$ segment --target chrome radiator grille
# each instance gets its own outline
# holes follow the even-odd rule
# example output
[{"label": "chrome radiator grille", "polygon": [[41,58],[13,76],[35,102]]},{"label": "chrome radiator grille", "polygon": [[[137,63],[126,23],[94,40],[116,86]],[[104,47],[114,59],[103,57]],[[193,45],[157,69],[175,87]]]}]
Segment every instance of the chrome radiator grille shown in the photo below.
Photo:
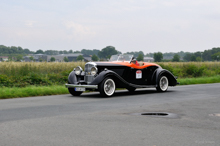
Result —
[{"label": "chrome radiator grille", "polygon": [[92,82],[94,80],[94,76],[91,75],[91,68],[95,66],[96,66],[96,64],[91,62],[92,63],[88,62],[90,63],[86,63],[85,68],[85,78],[84,78],[86,83],[88,84]]},{"label": "chrome radiator grille", "polygon": [[85,72],[90,72],[92,67],[95,65],[87,63],[85,66]]}]

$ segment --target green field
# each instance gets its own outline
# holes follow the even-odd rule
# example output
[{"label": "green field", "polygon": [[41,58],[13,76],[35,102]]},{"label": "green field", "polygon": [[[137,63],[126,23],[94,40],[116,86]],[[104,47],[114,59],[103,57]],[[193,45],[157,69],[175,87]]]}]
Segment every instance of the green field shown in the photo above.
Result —
[{"label": "green field", "polygon": [[[67,81],[68,75],[75,67],[80,66],[83,68],[85,64],[84,62],[55,63],[45,62],[41,63],[37,62],[33,62],[29,63],[25,62],[0,62],[0,99],[7,98],[23,97],[34,96],[51,95],[62,94],[67,94],[68,90],[63,86]],[[199,84],[212,83],[220,83],[220,62],[197,62],[179,63],[167,62],[165,63],[158,63],[161,67],[170,71],[176,76],[178,76],[178,82],[180,82],[180,85]]]}]

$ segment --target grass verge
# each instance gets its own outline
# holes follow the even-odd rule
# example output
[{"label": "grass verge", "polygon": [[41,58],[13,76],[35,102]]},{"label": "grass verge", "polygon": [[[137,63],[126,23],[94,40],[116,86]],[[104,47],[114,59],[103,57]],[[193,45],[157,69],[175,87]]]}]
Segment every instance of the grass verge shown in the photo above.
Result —
[{"label": "grass verge", "polygon": [[220,75],[216,75],[218,76],[206,77],[192,78],[188,78],[178,79],[178,81],[180,84],[181,85],[186,85],[197,84],[201,84],[216,83],[220,83]]},{"label": "grass verge", "polygon": [[[11,87],[13,88],[7,87],[0,88],[0,99],[15,98],[25,97],[38,96],[54,95],[65,94],[69,94],[68,89],[63,85],[55,85],[51,86],[29,86],[21,88],[17,87]],[[180,85],[200,84],[215,83],[220,83],[220,75],[216,76],[210,77],[190,78],[178,79],[178,82],[180,82]]]},{"label": "grass verge", "polygon": [[64,85],[55,85],[51,86],[30,86],[21,88],[17,87],[11,87],[13,88],[8,87],[4,87],[0,89],[0,99],[15,98],[25,97],[36,96],[56,95],[63,94],[67,94],[69,93],[67,87],[66,89]]}]

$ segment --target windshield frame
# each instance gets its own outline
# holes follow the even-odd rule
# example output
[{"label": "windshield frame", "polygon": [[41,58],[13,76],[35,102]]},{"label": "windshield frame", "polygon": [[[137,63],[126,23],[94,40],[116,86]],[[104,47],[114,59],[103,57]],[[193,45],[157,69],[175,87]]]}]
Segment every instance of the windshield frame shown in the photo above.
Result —
[{"label": "windshield frame", "polygon": [[120,54],[116,55],[112,55],[110,59],[109,58],[109,62],[126,62],[130,63],[133,57],[133,55],[129,54]]}]

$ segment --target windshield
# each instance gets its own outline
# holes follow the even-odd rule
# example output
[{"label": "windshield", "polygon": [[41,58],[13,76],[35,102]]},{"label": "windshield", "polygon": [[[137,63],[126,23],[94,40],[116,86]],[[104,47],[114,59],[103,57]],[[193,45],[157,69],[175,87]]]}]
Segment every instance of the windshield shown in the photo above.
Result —
[{"label": "windshield", "polygon": [[125,55],[119,54],[121,55],[112,55],[109,61],[112,62],[112,61],[123,62],[129,62],[129,64],[131,60],[133,56],[134,55]]}]

